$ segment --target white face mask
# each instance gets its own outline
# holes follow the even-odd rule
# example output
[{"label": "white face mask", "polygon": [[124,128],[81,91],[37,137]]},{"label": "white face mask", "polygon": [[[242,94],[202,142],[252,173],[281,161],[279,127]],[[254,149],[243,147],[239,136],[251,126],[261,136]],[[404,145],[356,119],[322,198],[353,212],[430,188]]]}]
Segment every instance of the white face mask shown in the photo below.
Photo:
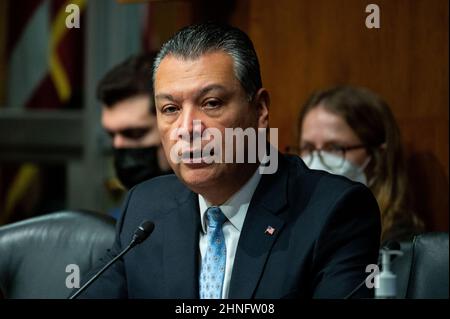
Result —
[{"label": "white face mask", "polygon": [[341,175],[346,177],[354,181],[359,182],[367,186],[367,179],[364,170],[367,166],[370,161],[370,157],[369,156],[361,167],[360,167],[347,160],[337,156],[324,152],[321,153],[321,154],[328,166],[324,165],[321,160],[317,151],[315,151],[310,154],[302,158],[310,169],[323,170],[333,174]]}]

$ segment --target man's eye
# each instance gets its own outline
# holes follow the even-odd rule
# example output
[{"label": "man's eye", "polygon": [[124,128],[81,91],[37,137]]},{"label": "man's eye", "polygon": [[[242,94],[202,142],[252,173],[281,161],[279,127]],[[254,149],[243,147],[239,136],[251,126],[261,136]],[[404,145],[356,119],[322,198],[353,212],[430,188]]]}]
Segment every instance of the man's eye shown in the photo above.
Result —
[{"label": "man's eye", "polygon": [[169,106],[165,106],[162,110],[162,113],[167,114],[175,113],[178,109],[179,108],[174,105],[167,105]]},{"label": "man's eye", "polygon": [[124,137],[132,139],[139,139],[143,138],[149,131],[149,128],[143,128],[139,129],[131,129],[123,130],[121,133]]},{"label": "man's eye", "polygon": [[222,105],[221,101],[213,99],[211,100],[207,100],[203,105],[203,107],[210,109],[214,109],[220,107]]}]

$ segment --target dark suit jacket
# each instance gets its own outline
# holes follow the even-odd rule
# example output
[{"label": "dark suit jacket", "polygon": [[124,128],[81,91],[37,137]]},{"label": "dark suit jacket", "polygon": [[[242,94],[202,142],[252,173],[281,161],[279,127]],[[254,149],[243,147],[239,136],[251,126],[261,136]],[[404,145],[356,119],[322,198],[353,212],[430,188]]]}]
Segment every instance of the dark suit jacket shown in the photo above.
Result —
[{"label": "dark suit jacket", "polygon": [[[362,282],[366,276],[365,266],[377,262],[380,233],[380,213],[376,202],[369,189],[361,184],[352,182],[346,178],[319,171],[309,170],[299,157],[279,155],[279,169],[274,175],[263,175],[251,201],[238,244],[230,285],[229,298],[343,298]],[[128,245],[136,228],[144,220],[152,220],[156,227],[150,238],[136,247],[104,274],[80,296],[87,298],[198,298],[200,216],[197,195],[191,191],[173,175],[156,178],[137,185],[129,193],[124,204],[122,216],[118,222],[116,242],[107,259]],[[372,292],[364,287],[354,295],[360,297],[371,297]],[[269,225],[276,229],[272,236],[264,233]]]}]

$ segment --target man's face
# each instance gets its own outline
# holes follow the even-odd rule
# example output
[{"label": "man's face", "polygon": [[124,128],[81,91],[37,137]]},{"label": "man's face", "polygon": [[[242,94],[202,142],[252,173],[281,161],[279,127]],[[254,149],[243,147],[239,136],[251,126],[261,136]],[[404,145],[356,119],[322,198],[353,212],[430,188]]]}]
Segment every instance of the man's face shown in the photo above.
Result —
[{"label": "man's face", "polygon": [[[206,54],[194,60],[186,60],[170,55],[166,56],[161,62],[155,76],[155,97],[157,113],[157,121],[164,150],[172,168],[176,174],[189,188],[198,193],[210,188],[219,186],[223,188],[229,187],[229,184],[237,183],[248,170],[248,164],[216,163],[192,163],[186,162],[176,163],[170,160],[170,151],[178,141],[171,138],[171,133],[178,128],[186,129],[191,135],[193,131],[193,120],[201,120],[201,132],[208,128],[215,128],[221,131],[223,141],[225,128],[251,128],[268,127],[267,104],[260,102],[260,96],[268,97],[265,90],[261,89],[256,95],[254,101],[249,102],[245,92],[235,75],[232,58],[226,53],[221,51]],[[210,141],[201,141],[202,147]],[[189,150],[193,150],[192,143]]]},{"label": "man's face", "polygon": [[140,95],[120,101],[109,107],[104,106],[102,110],[102,126],[111,137],[114,148],[139,148],[159,145],[160,141],[159,137],[159,133],[157,129],[156,117],[149,110],[151,101],[149,95]]}]

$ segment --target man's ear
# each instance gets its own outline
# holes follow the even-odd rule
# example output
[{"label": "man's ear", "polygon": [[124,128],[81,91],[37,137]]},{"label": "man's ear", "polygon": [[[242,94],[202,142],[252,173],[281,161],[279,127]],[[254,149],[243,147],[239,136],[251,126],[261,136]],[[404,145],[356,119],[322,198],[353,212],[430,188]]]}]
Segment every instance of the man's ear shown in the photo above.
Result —
[{"label": "man's ear", "polygon": [[257,108],[258,112],[258,127],[261,128],[268,128],[269,124],[269,115],[270,97],[268,91],[264,88],[260,88],[256,94],[255,93],[254,102],[254,106]]}]

